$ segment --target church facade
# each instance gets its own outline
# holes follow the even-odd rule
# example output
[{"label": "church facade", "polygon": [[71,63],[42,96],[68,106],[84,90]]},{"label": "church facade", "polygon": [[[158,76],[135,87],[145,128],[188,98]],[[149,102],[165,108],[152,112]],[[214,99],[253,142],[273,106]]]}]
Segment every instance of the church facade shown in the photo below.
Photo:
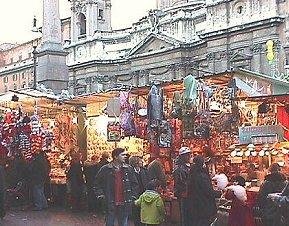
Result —
[{"label": "church facade", "polygon": [[[69,79],[68,88],[75,95],[103,90],[119,84],[142,86],[155,82],[170,81],[174,79],[180,79],[190,73],[197,76],[224,73],[238,68],[242,68],[249,72],[264,74],[282,80],[287,79],[289,62],[289,0],[157,0],[157,9],[150,10],[145,17],[134,23],[130,28],[118,30],[111,30],[111,0],[71,0],[71,17],[62,21],[62,38],[64,49],[68,53],[66,60],[69,70]],[[0,94],[9,90],[24,88],[33,84],[33,70],[32,41],[20,45],[0,44]]]}]

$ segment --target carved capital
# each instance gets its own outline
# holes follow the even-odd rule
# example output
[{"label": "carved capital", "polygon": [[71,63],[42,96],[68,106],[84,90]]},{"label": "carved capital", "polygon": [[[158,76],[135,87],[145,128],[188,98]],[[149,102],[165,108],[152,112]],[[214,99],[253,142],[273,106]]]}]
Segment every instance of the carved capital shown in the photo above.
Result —
[{"label": "carved capital", "polygon": [[206,56],[207,60],[212,60],[216,58],[214,57],[216,57],[214,52],[210,52],[212,53],[208,53]]},{"label": "carved capital", "polygon": [[148,70],[143,70],[138,72],[140,73],[139,74],[142,76],[148,76],[150,71]]},{"label": "carved capital", "polygon": [[260,53],[262,50],[262,44],[260,43],[256,43],[252,45],[251,49],[253,53]]}]

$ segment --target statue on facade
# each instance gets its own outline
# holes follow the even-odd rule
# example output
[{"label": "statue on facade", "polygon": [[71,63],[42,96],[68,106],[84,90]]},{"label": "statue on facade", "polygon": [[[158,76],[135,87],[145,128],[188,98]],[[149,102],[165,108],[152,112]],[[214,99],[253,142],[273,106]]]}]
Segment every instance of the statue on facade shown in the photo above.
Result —
[{"label": "statue on facade", "polygon": [[158,33],[159,31],[159,18],[158,11],[156,10],[150,10],[148,14],[149,14],[148,17],[151,27],[151,31],[155,33]]}]

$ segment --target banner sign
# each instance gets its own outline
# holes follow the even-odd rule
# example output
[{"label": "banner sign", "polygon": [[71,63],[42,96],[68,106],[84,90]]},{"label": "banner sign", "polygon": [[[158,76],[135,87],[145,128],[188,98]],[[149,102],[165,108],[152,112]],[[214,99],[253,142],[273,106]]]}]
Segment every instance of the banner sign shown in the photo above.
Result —
[{"label": "banner sign", "polygon": [[279,125],[267,125],[265,126],[252,126],[240,127],[239,130],[239,143],[242,144],[251,144],[249,143],[258,144],[273,143],[277,142],[284,141],[284,132],[283,128]]}]

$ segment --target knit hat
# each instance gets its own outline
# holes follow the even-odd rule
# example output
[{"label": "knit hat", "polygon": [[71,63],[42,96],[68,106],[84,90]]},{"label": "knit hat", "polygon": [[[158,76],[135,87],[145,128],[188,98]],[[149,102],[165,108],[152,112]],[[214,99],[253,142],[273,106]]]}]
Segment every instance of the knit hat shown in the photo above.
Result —
[{"label": "knit hat", "polygon": [[183,155],[189,153],[191,153],[191,150],[187,147],[181,147],[179,151],[179,155]]}]

